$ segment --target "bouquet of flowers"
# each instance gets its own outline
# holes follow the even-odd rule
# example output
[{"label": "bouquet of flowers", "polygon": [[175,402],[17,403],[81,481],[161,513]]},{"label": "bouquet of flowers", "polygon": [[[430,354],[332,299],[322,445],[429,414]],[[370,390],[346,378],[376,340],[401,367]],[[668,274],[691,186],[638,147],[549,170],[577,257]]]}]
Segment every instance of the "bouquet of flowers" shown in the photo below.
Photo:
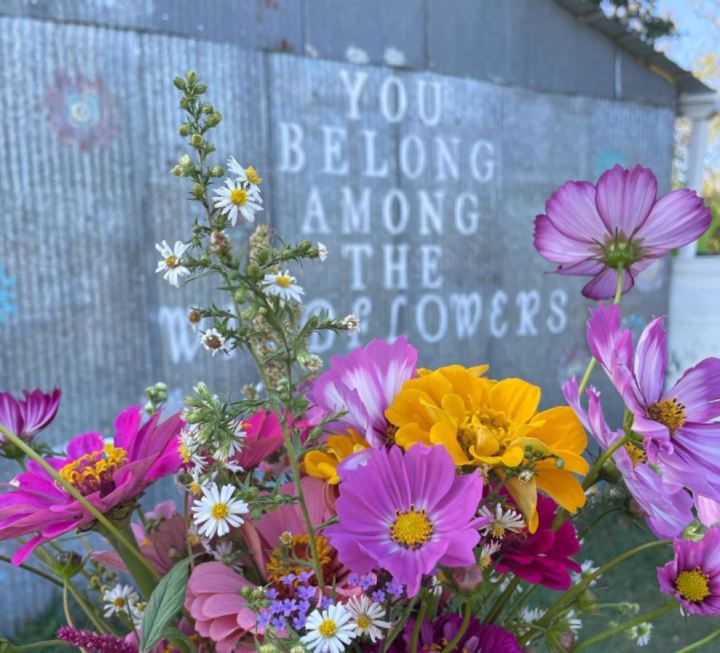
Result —
[{"label": "bouquet of flowers", "polygon": [[[709,358],[689,370],[667,391],[663,318],[653,319],[636,342],[622,324],[620,302],[639,272],[668,252],[699,237],[710,225],[710,212],[692,190],[676,190],[658,198],[655,175],[643,167],[610,169],[596,183],[570,181],[558,188],[535,223],[535,248],[563,274],[591,276],[582,294],[596,302],[586,326],[592,358],[582,379],[570,378],[563,389],[568,405],[539,410],[542,389],[519,378],[494,379],[486,365],[418,368],[418,351],[405,339],[375,341],[331,360],[328,369],[307,347],[313,333],[358,331],[356,316],[302,315],[303,291],[291,269],[329,255],[323,243],[286,244],[263,223],[242,243],[235,226],[254,222],[263,205],[260,174],[230,158],[226,168],[211,162],[210,132],[222,121],[196,72],[174,79],[186,117],[179,130],[191,148],[171,172],[191,181],[190,198],[202,209],[187,241],[160,244],[157,270],[172,286],[211,276],[228,299],[226,306],[196,304],[187,319],[212,357],[239,350],[254,360],[260,381],[231,396],[198,382],[180,414],[161,416],[167,392],[163,383],[149,388],[147,405],[124,408],[116,418],[112,440],[99,432],[78,435],[60,453],[37,439],[59,410],[60,390],[0,394],[0,443],[4,456],[17,462],[20,472],[0,492],[0,539],[20,542],[11,562],[62,588],[66,620],[53,641],[30,645],[38,650],[62,644],[89,652],[310,652],[372,651],[378,653],[580,651],[616,636],[629,636],[640,646],[650,640],[653,620],[673,610],[692,615],[720,615],[720,359]],[[669,561],[657,571],[660,592],[669,598],[650,613],[629,602],[599,603],[600,578],[653,547],[663,549]],[[607,514],[628,512],[653,537],[598,566],[578,558]],[[588,383],[598,363],[624,402],[624,420],[612,427],[605,419],[599,391]],[[175,480],[175,496],[144,512],[140,499],[150,486],[168,475]],[[583,639],[582,616],[603,614],[607,627]],[[682,651],[695,650],[720,635],[719,630]],[[0,651],[26,650],[3,639]],[[598,444],[587,452],[587,432]]]}]

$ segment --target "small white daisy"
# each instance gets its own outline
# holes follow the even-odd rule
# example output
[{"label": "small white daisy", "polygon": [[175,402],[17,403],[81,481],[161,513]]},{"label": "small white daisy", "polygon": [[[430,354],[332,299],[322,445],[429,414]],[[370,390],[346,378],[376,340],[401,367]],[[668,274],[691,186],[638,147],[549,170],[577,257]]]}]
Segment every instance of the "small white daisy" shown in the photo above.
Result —
[{"label": "small white daisy", "polygon": [[225,346],[225,339],[219,331],[213,327],[205,331],[202,336],[201,341],[205,349],[211,353],[214,357],[219,351],[225,351],[224,344]]},{"label": "small white daisy", "polygon": [[499,542],[492,541],[484,543],[481,549],[478,564],[483,568],[488,567],[492,561],[492,556],[500,550],[501,546]]},{"label": "small white daisy", "polygon": [[577,635],[582,628],[583,624],[582,620],[578,617],[575,610],[569,610],[566,615],[565,619],[568,627],[571,632]]},{"label": "small white daisy", "polygon": [[628,635],[635,643],[639,647],[647,646],[651,640],[653,628],[653,624],[646,622],[634,626],[628,631]]},{"label": "small white daisy", "polygon": [[205,460],[199,453],[199,447],[197,441],[195,440],[193,431],[189,430],[184,430],[180,435],[178,449],[182,461],[185,465],[202,469],[205,465]]},{"label": "small white daisy", "polygon": [[544,615],[545,611],[539,608],[531,608],[523,607],[520,612],[520,619],[526,623],[534,623],[540,620]]},{"label": "small white daisy", "polygon": [[248,189],[244,183],[227,179],[224,186],[215,190],[214,205],[220,209],[222,214],[227,215],[232,225],[236,225],[239,215],[248,222],[254,222],[255,218],[255,212],[262,210],[262,200]]},{"label": "small white daisy", "polygon": [[504,510],[502,504],[496,504],[494,514],[488,506],[482,506],[479,512],[479,516],[490,518],[490,521],[481,528],[481,532],[485,535],[490,535],[497,539],[502,539],[505,535],[506,531],[519,532],[523,530],[525,526],[525,521],[520,513],[512,509]]},{"label": "small white daisy", "polygon": [[[577,584],[583,580],[587,576],[592,574],[600,568],[595,566],[592,560],[586,560],[581,563],[581,573],[574,572],[570,572],[571,577],[573,584]],[[598,576],[590,582],[589,587],[594,587],[602,576]]]},{"label": "small white daisy", "polygon": [[309,616],[306,622],[305,627],[307,634],[301,638],[301,642],[314,653],[341,653],[356,636],[355,626],[349,623],[351,616],[347,609],[340,604],[333,604],[325,610],[316,609]]},{"label": "small white daisy", "polygon": [[162,277],[175,287],[179,287],[182,277],[190,275],[189,269],[182,265],[182,257],[189,246],[180,241],[176,241],[174,248],[170,248],[167,241],[163,240],[162,243],[156,244],[156,248],[162,257],[157,266],[156,273],[164,273]]},{"label": "small white daisy", "polygon": [[243,516],[249,512],[249,505],[244,501],[234,499],[234,487],[230,485],[225,485],[219,488],[215,482],[210,485],[202,488],[203,497],[193,503],[194,522],[198,525],[200,534],[212,539],[215,535],[222,536],[229,532],[230,526],[235,527],[241,525],[244,521]]},{"label": "small white daisy", "polygon": [[253,166],[242,167],[235,158],[231,156],[228,160],[227,165],[229,173],[241,182],[245,182],[248,186],[248,191],[258,199],[260,195],[259,187],[263,181]]},{"label": "small white daisy", "polygon": [[328,254],[328,249],[326,245],[319,241],[317,244],[318,257],[321,262],[325,262],[327,258]]},{"label": "small white daisy", "polygon": [[352,313],[344,317],[340,322],[341,326],[348,331],[353,332],[358,332],[360,327],[358,315]]},{"label": "small white daisy", "polygon": [[131,615],[131,605],[139,601],[139,596],[130,585],[117,585],[103,594],[103,601],[105,603],[104,612],[104,616],[109,617],[120,614]]},{"label": "small white daisy", "polygon": [[351,624],[354,628],[357,636],[367,635],[371,642],[375,642],[379,639],[383,637],[383,630],[387,630],[391,624],[383,619],[385,616],[385,611],[379,603],[373,602],[365,595],[352,597],[345,606],[346,610],[351,614],[352,618]]},{"label": "small white daisy", "polygon": [[134,626],[136,630],[140,630],[143,620],[146,607],[146,603],[138,599],[138,600],[130,604],[130,616]]},{"label": "small white daisy", "polygon": [[265,274],[262,284],[265,286],[264,291],[267,295],[277,296],[282,302],[295,301],[301,304],[304,293],[303,288],[296,284],[296,278],[290,274],[287,270],[279,274]]}]

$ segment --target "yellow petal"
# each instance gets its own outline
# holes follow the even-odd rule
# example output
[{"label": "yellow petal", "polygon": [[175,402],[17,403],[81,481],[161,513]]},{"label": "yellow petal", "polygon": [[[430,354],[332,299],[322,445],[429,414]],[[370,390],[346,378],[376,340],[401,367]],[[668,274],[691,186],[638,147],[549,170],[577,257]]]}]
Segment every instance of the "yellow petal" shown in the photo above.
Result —
[{"label": "yellow petal", "polygon": [[428,431],[423,430],[415,423],[402,425],[395,434],[395,442],[402,447],[407,449],[419,442],[427,445],[431,445]]},{"label": "yellow petal", "polygon": [[567,406],[559,406],[540,412],[535,419],[545,421],[542,425],[532,431],[532,435],[546,443],[552,450],[557,451],[563,450],[577,454],[581,454],[587,446],[587,437],[584,430],[573,409]]},{"label": "yellow petal", "polygon": [[457,466],[467,465],[470,461],[460,446],[457,440],[456,432],[450,425],[443,423],[437,423],[431,429],[429,438],[432,444],[442,445],[450,454]]},{"label": "yellow petal", "polygon": [[538,487],[545,492],[564,508],[570,512],[574,512],[585,504],[586,497],[581,484],[576,477],[572,474],[563,470],[551,469],[541,469],[538,473],[535,479]]},{"label": "yellow petal", "polygon": [[528,523],[528,528],[531,533],[535,532],[538,526],[537,505],[537,488],[534,480],[528,481],[522,481],[517,478],[513,478],[507,483],[506,487],[518,506]]},{"label": "yellow petal", "polygon": [[541,398],[541,392],[540,388],[521,379],[509,378],[498,382],[492,388],[490,397],[491,405],[494,409],[504,411],[515,423],[524,423],[529,421],[535,414]]}]

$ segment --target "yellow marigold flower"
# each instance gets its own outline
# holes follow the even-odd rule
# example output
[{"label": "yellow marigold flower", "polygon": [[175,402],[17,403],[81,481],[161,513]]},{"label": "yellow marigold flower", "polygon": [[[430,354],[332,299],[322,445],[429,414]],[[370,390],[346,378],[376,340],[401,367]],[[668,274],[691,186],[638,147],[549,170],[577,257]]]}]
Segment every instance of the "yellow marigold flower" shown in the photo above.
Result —
[{"label": "yellow marigold flower", "polygon": [[587,444],[586,435],[573,410],[565,406],[537,412],[541,394],[540,388],[520,379],[491,380],[482,376],[487,367],[466,368],[454,364],[434,371],[421,370],[419,376],[406,382],[386,412],[387,419],[396,427],[395,441],[406,449],[418,443],[444,446],[459,466],[480,466],[492,468],[507,481],[507,488],[528,520],[531,532],[537,528],[537,489],[543,490],[569,511],[575,511],[585,503],[585,495],[575,474],[586,474],[589,467],[582,454]]},{"label": "yellow marigold flower", "polygon": [[353,429],[349,429],[346,435],[335,435],[329,436],[322,449],[308,452],[303,460],[304,469],[308,475],[324,479],[331,485],[339,484],[340,480],[337,471],[338,464],[350,456],[369,447],[368,442]]}]

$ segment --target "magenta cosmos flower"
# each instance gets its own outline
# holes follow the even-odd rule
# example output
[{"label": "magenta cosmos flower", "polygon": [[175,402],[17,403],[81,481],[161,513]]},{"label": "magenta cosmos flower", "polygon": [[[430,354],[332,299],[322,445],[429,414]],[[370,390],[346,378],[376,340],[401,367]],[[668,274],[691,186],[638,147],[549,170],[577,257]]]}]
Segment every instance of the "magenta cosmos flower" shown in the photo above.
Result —
[{"label": "magenta cosmos flower", "polygon": [[[629,443],[613,453],[613,460],[622,476],[628,491],[644,513],[648,526],[658,538],[669,538],[681,535],[687,525],[695,518],[692,511],[693,497],[682,487],[664,480],[662,466],[656,463],[654,467],[647,463],[647,458],[642,448],[633,443]],[[606,422],[600,401],[600,393],[591,385],[586,392],[588,399],[588,411],[584,410],[580,403],[577,380],[574,376],[563,387],[563,392],[568,402],[574,409],[583,425],[594,437],[603,448],[607,449],[623,436],[622,430],[612,431]]]},{"label": "magenta cosmos flower", "polygon": [[[41,430],[48,426],[54,419],[57,413],[61,396],[61,391],[55,387],[51,393],[45,393],[38,389],[31,391],[23,390],[24,399],[18,399],[9,392],[0,392],[0,424],[22,439],[29,441]],[[0,444],[4,439],[2,432],[0,432]]]},{"label": "magenta cosmos flower", "polygon": [[[132,501],[157,479],[177,471],[181,464],[178,435],[184,424],[177,413],[161,424],[158,413],[141,425],[142,414],[140,406],[131,406],[119,414],[115,421],[115,436],[112,444],[106,444],[101,433],[89,433],[78,436],[67,444],[67,457],[45,459],[61,476],[71,483],[101,512],[107,513],[117,506]],[[0,540],[12,539],[32,533],[36,534],[14,554],[13,562],[18,565],[38,546],[64,533],[91,523],[95,519],[83,506],[62,488],[38,463],[30,460],[26,471],[20,474],[9,484],[10,490],[0,496]]]},{"label": "magenta cosmos flower", "polygon": [[483,479],[476,473],[456,476],[454,462],[444,447],[416,445],[403,454],[398,447],[373,449],[363,465],[351,470],[341,470],[340,496],[335,504],[339,522],[323,531],[338,554],[341,562],[353,572],[367,573],[378,567],[385,569],[398,581],[407,585],[407,594],[412,597],[419,589],[423,575],[431,573],[437,565],[452,567],[465,567],[475,563],[474,548],[479,540],[478,528],[483,522],[474,518],[482,497]]},{"label": "magenta cosmos flower", "polygon": [[674,386],[665,392],[664,385],[666,369],[666,335],[661,318],[654,319],[643,331],[634,350],[630,330],[621,328],[621,315],[619,305],[596,307],[588,323],[588,341],[593,354],[603,367],[634,417],[633,430],[643,436],[646,455],[651,463],[659,462],[664,468],[669,481],[712,499],[720,499],[720,423],[711,421],[720,416],[720,358],[708,358],[686,371]]},{"label": "magenta cosmos flower", "polygon": [[693,191],[686,189],[675,190],[657,199],[657,179],[651,170],[638,166],[628,170],[617,165],[601,175],[596,186],[586,181],[569,181],[556,190],[546,203],[545,214],[536,216],[534,244],[539,253],[549,261],[558,264],[557,274],[591,276],[591,280],[582,290],[584,296],[597,300],[613,297],[616,291],[619,267],[624,270],[623,293],[628,292],[634,284],[635,276],[651,263],[672,249],[683,246],[699,238],[708,228],[712,219],[711,212]]},{"label": "magenta cosmos flower", "polygon": [[345,413],[330,427],[341,431],[353,429],[363,436],[371,446],[380,446],[386,442],[389,424],[385,416],[385,411],[391,403],[405,381],[416,375],[417,352],[404,337],[400,337],[392,344],[380,339],[374,339],[366,347],[356,349],[344,357],[336,356],[332,358],[329,370],[319,377],[307,395],[313,404],[328,414]]},{"label": "magenta cosmos flower", "polygon": [[496,568],[499,573],[509,572],[533,584],[540,584],[551,589],[563,591],[569,588],[571,584],[570,571],[580,572],[582,567],[570,558],[581,550],[575,529],[570,521],[566,521],[556,530],[553,525],[558,505],[550,498],[538,495],[537,507],[539,522],[537,530],[533,533],[507,533],[502,543]]},{"label": "magenta cosmos flower", "polygon": [[678,539],[674,541],[675,558],[657,570],[661,593],[673,596],[690,614],[707,615],[720,615],[720,528],[713,528],[707,532],[701,541],[686,541]]}]

